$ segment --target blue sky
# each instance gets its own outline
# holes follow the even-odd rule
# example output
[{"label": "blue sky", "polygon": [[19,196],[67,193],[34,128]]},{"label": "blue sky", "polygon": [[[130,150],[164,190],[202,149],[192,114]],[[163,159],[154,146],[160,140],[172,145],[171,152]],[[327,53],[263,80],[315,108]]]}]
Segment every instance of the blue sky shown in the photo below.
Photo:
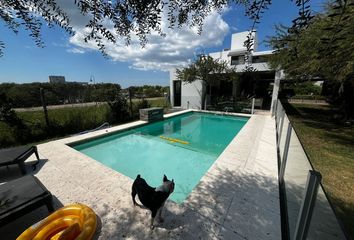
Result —
[{"label": "blue sky", "polygon": [[[77,34],[71,37],[62,30],[56,27],[52,28],[43,27],[42,36],[46,48],[37,48],[32,39],[28,36],[28,32],[22,31],[17,35],[8,30],[4,25],[0,24],[0,33],[1,39],[6,45],[4,57],[0,57],[0,82],[14,82],[18,83],[33,82],[47,82],[49,75],[64,75],[67,81],[89,81],[91,74],[95,77],[96,82],[109,82],[118,83],[124,87],[135,85],[169,85],[169,74],[168,69],[186,63],[193,58],[194,52],[202,49],[206,52],[213,52],[230,47],[232,33],[249,30],[252,23],[244,15],[244,9],[237,5],[224,12],[221,16],[215,13],[206,19],[203,34],[199,36],[189,29],[175,30],[168,32],[168,37],[164,39],[156,37],[152,37],[146,49],[141,50],[139,44],[133,41],[133,45],[127,48],[123,45],[108,47],[111,58],[105,59],[98,50],[92,45],[84,43],[82,37],[83,26],[79,26],[82,18],[79,14],[71,13]],[[268,48],[263,41],[269,36],[274,35],[274,24],[282,24],[289,25],[291,21],[297,14],[297,10],[293,2],[289,0],[274,0],[269,10],[264,13],[260,24],[256,27],[260,44],[258,50],[267,50]],[[323,1],[313,0],[311,5],[315,11],[320,11]],[[63,9],[72,9],[68,1],[62,0]]]}]

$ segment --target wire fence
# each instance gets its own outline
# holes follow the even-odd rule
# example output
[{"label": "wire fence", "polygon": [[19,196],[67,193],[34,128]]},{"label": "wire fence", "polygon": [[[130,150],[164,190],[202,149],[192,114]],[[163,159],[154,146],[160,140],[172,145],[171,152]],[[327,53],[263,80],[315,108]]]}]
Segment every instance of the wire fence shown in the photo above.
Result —
[{"label": "wire fence", "polygon": [[254,114],[254,111],[256,108],[261,110],[262,104],[259,99],[253,98],[244,98],[242,99],[238,99],[234,101],[219,101],[215,104],[211,105],[207,105],[207,110],[234,113],[239,113]]}]

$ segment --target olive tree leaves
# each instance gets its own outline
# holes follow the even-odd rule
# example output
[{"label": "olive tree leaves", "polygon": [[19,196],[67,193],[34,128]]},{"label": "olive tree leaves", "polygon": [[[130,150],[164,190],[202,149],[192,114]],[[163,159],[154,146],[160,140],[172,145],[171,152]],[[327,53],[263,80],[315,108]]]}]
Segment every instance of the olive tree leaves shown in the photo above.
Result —
[{"label": "olive tree leaves", "polygon": [[[253,49],[252,32],[255,27],[261,20],[261,16],[268,8],[272,0],[74,0],[75,5],[80,13],[88,17],[88,21],[86,25],[84,39],[86,42],[93,41],[101,52],[106,56],[106,46],[108,42],[115,43],[119,39],[123,39],[128,46],[130,44],[133,36],[137,36],[142,48],[148,43],[148,36],[153,33],[157,33],[161,36],[166,36],[162,29],[163,19],[163,12],[167,12],[168,28],[178,28],[183,26],[196,27],[199,34],[202,32],[203,22],[207,15],[214,11],[219,11],[233,4],[238,5],[242,4],[246,6],[246,14],[253,22],[245,45],[250,52]],[[41,36],[41,28],[43,23],[47,23],[50,26],[56,25],[62,28],[70,34],[74,34],[68,15],[60,7],[57,0],[0,0],[0,18],[7,28],[16,33],[21,29],[27,30],[35,42],[37,46],[42,47],[44,46]],[[308,4],[309,0],[296,0],[296,3],[299,7],[299,17],[294,20],[294,26],[301,26],[306,25],[307,20],[311,18]],[[5,45],[0,38],[0,56],[2,56]]]},{"label": "olive tree leaves", "polygon": [[[67,15],[59,8],[55,0],[0,0],[0,19],[6,24],[4,25],[17,34],[21,27],[30,32],[29,35],[31,36],[38,47],[44,47],[44,43],[41,37],[41,27],[43,22],[42,19],[47,23],[50,28],[54,25],[57,25],[64,29],[69,33],[72,33],[72,29],[69,25],[69,19]],[[0,57],[4,54],[3,50],[5,46],[4,42],[0,40]]]},{"label": "olive tree leaves", "polygon": [[246,9],[245,15],[249,17],[253,22],[248,35],[244,43],[245,48],[246,47],[247,51],[245,55],[245,61],[246,65],[244,71],[247,72],[253,72],[257,70],[252,66],[251,59],[251,54],[254,49],[254,43],[255,39],[253,37],[253,33],[256,25],[260,23],[261,15],[262,14],[268,9],[269,5],[271,5],[271,0],[255,0],[248,5],[246,4],[247,8]]}]

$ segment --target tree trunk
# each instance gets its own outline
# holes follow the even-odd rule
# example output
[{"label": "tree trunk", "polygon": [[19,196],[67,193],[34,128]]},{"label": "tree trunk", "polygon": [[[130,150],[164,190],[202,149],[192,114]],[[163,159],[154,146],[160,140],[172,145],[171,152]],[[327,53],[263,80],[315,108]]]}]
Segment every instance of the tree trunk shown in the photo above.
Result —
[{"label": "tree trunk", "polygon": [[43,88],[40,88],[40,95],[42,104],[45,117],[46,125],[48,129],[48,131],[50,127],[48,114],[47,109],[46,103],[45,99],[44,90]]},{"label": "tree trunk", "polygon": [[129,102],[130,114],[132,118],[133,116],[133,112],[132,97],[132,90],[129,86],[128,90],[129,94]]},{"label": "tree trunk", "polygon": [[345,116],[345,120],[353,119],[354,117],[354,87],[353,80],[349,79],[347,79],[343,84],[343,93],[342,91],[343,99],[343,103],[342,103]]}]

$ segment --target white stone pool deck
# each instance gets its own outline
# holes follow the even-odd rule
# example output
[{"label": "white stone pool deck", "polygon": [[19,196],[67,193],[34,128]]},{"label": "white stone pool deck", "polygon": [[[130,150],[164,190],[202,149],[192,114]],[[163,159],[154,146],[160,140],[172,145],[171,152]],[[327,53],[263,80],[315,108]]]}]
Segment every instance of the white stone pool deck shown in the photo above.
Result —
[{"label": "white stone pool deck", "polygon": [[[145,123],[140,121],[98,131],[46,143],[37,146],[42,160],[40,165],[34,173],[53,195],[56,208],[75,202],[81,202],[93,208],[99,218],[98,230],[95,235],[95,239],[245,239],[281,239],[281,232],[277,170],[277,161],[275,127],[274,120],[270,115],[253,115],[242,129],[202,178],[200,182],[183,204],[177,204],[171,201],[167,202],[163,214],[165,221],[157,226],[153,231],[149,229],[150,211],[133,206],[130,193],[133,180],[109,168],[66,145],[68,143]],[[1,238],[8,239],[13,239],[29,226],[48,215],[47,208],[43,207],[1,228],[0,233]],[[19,172],[16,167],[9,170],[5,168],[0,169],[0,176],[5,176]]]}]

